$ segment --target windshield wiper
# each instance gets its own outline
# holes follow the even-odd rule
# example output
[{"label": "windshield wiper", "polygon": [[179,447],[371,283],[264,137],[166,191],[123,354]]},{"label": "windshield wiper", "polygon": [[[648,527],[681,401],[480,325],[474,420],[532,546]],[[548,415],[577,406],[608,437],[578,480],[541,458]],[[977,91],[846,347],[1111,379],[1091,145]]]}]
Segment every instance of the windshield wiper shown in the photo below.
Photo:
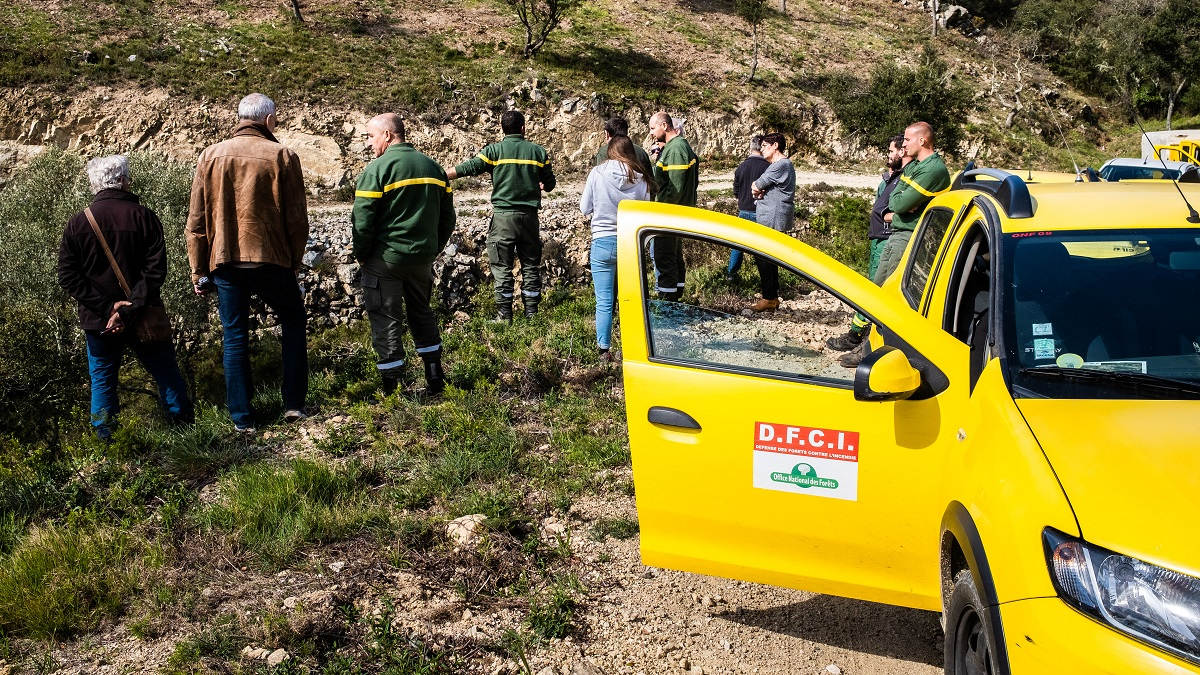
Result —
[{"label": "windshield wiper", "polygon": [[1200,398],[1200,384],[1181,380],[1145,374],[1105,370],[1094,368],[1065,368],[1053,366],[1024,368],[1018,373],[1024,375],[1049,378],[1099,382],[1132,388],[1147,393],[1153,392],[1157,397],[1169,399],[1177,397],[1182,394],[1186,394],[1185,398]]}]

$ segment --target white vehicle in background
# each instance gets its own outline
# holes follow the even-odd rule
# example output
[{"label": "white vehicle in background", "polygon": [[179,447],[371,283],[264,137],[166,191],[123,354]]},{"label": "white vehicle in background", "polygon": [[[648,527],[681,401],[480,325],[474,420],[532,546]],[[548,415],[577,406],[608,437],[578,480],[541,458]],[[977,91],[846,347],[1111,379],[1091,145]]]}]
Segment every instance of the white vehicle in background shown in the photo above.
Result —
[{"label": "white vehicle in background", "polygon": [[1104,163],[1098,171],[1100,178],[1109,182],[1116,182],[1124,180],[1177,180],[1183,182],[1200,182],[1200,167],[1188,162],[1152,158],[1114,158]]}]

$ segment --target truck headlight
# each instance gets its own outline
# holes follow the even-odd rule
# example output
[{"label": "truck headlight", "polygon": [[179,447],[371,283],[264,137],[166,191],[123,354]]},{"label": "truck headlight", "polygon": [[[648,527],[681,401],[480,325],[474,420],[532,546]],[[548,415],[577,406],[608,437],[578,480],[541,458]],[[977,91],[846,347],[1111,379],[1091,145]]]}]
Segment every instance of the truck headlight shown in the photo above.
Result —
[{"label": "truck headlight", "polygon": [[1047,527],[1043,532],[1051,578],[1060,598],[1085,613],[1135,638],[1194,662],[1200,662],[1200,579],[1154,565],[1089,544]]}]

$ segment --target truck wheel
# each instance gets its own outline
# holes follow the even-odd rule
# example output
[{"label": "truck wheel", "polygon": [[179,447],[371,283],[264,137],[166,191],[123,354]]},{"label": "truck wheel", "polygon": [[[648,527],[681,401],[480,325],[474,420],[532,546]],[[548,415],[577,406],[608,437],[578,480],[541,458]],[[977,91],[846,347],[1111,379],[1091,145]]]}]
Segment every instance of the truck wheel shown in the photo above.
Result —
[{"label": "truck wheel", "polygon": [[965,568],[956,574],[951,592],[946,625],[945,654],[944,668],[946,675],[1001,675],[996,663],[997,646],[993,642],[995,633],[992,629],[986,607],[976,586],[971,571]]}]

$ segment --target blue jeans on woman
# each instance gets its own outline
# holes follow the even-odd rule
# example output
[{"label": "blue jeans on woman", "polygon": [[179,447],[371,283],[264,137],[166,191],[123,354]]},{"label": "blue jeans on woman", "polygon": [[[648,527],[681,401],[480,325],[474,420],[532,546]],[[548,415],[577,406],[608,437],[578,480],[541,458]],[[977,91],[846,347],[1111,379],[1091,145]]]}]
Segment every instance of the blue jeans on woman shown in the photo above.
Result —
[{"label": "blue jeans on woman", "polygon": [[613,318],[616,300],[617,236],[602,236],[592,240],[590,252],[590,267],[593,279],[596,302],[595,317],[598,348],[604,350],[610,349]]},{"label": "blue jeans on woman", "polygon": [[223,362],[226,385],[227,407],[236,426],[242,428],[254,426],[250,403],[253,390],[250,364],[249,339],[250,298],[255,295],[273,312],[281,328],[282,366],[283,378],[281,390],[284,410],[299,410],[303,408],[307,393],[308,379],[306,344],[306,315],[297,280],[293,272],[281,266],[265,264],[255,267],[237,267],[225,264],[210,274],[217,289],[218,305],[223,331]]},{"label": "blue jeans on woman", "polygon": [[[737,272],[742,264],[743,260],[743,252],[739,249],[731,249],[730,256],[726,272],[726,276],[731,276]],[[738,215],[740,218],[748,220],[752,222],[756,222],[756,211],[739,210]]]},{"label": "blue jeans on woman", "polygon": [[101,336],[99,331],[85,331],[91,386],[91,422],[96,435],[103,440],[109,439],[114,429],[113,420],[119,411],[118,375],[126,348],[131,349],[137,359],[156,382],[161,404],[170,423],[190,423],[193,419],[193,407],[175,359],[174,344],[169,341],[154,343],[139,343],[128,333],[111,336]]}]

